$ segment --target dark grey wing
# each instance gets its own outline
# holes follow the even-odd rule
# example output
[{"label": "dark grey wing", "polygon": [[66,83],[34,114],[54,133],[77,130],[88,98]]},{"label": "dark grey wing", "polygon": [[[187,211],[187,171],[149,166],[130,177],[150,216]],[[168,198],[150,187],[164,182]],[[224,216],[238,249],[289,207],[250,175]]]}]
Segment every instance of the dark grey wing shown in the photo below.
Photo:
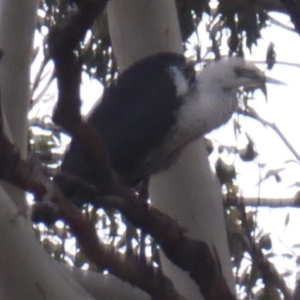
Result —
[{"label": "dark grey wing", "polygon": [[[117,81],[106,90],[100,103],[91,114],[88,120],[100,133],[106,142],[111,163],[114,168],[127,182],[141,179],[132,177],[139,164],[147,155],[152,150],[161,144],[172,126],[174,125],[176,113],[181,103],[181,99],[176,96],[176,88],[173,81],[170,70],[170,66],[175,66],[184,72],[186,67],[186,63],[184,57],[180,55],[171,53],[163,53],[145,59],[135,64],[120,75]],[[95,183],[96,179],[91,171],[92,163],[76,143],[76,141],[72,141],[70,149],[66,154],[62,166],[62,171],[79,175],[91,183]]]}]

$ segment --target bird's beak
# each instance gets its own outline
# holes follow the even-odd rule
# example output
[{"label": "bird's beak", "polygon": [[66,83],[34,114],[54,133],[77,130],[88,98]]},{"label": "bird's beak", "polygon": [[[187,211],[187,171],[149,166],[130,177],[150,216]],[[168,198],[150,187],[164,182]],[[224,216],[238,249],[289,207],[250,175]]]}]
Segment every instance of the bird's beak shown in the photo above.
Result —
[{"label": "bird's beak", "polygon": [[267,101],[267,93],[266,84],[271,83],[269,84],[284,85],[288,85],[285,82],[269,77],[264,76],[264,80],[262,81],[264,81],[259,88],[260,88],[260,89],[263,93]]},{"label": "bird's beak", "polygon": [[239,67],[234,70],[237,77],[238,78],[240,78],[239,84],[240,86],[242,85],[247,88],[256,88],[261,90],[267,99],[267,93],[266,84],[268,83],[280,85],[286,85],[284,82],[268,77],[265,76],[264,72],[263,72],[255,66],[251,66],[251,68],[250,68],[246,66],[244,67]]},{"label": "bird's beak", "polygon": [[284,82],[270,77],[265,77],[266,84],[267,83],[268,83],[280,85],[288,85]]}]

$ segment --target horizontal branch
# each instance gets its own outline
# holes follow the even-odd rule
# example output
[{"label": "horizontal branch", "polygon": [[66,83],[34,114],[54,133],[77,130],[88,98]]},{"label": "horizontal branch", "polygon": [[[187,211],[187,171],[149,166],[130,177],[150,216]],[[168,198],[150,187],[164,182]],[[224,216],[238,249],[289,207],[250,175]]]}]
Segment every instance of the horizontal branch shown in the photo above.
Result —
[{"label": "horizontal branch", "polygon": [[294,28],[283,23],[279,21],[275,18],[270,15],[268,15],[268,17],[272,23],[273,24],[278,26],[282,28],[292,32],[296,32],[295,28]]},{"label": "horizontal branch", "polygon": [[292,198],[262,198],[254,197],[252,198],[233,195],[229,195],[229,196],[224,195],[223,199],[224,203],[224,205],[229,206],[237,206],[241,204],[246,205],[244,206],[263,207],[276,208],[291,207],[300,208],[300,198],[296,196]]}]

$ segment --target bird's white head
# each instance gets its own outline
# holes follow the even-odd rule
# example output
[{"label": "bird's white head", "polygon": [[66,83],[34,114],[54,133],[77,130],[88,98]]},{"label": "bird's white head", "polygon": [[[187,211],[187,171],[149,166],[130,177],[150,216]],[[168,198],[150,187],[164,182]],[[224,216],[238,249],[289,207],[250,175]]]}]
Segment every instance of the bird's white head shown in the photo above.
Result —
[{"label": "bird's white head", "polygon": [[198,74],[198,79],[200,84],[206,87],[207,84],[211,89],[213,84],[216,89],[220,89],[225,92],[235,90],[240,87],[251,88],[256,88],[261,89],[264,94],[266,94],[266,83],[284,84],[278,80],[267,77],[265,75],[255,64],[245,60],[239,57],[232,57],[220,61],[209,64]]},{"label": "bird's white head", "polygon": [[196,79],[186,96],[179,117],[181,128],[187,128],[191,132],[191,136],[196,137],[204,134],[214,129],[227,122],[236,110],[238,105],[236,91],[239,87],[254,88],[260,88],[266,95],[266,82],[276,83],[280,83],[279,81],[265,77],[264,73],[252,63],[248,62],[241,58],[233,57],[209,64],[201,71],[196,75]]},{"label": "bird's white head", "polygon": [[265,89],[266,78],[263,72],[252,63],[248,62],[241,58],[237,57],[234,57],[226,59],[220,61],[209,64],[197,75],[198,82],[202,88],[206,89],[208,88],[212,90],[215,89],[225,92],[235,90],[240,87],[252,88],[262,88],[264,91]]}]

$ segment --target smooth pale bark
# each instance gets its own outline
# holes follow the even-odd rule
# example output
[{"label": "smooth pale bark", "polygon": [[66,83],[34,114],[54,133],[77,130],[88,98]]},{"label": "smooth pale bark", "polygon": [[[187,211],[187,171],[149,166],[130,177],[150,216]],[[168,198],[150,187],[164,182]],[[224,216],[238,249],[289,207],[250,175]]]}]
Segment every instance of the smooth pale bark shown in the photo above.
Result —
[{"label": "smooth pale bark", "polygon": [[[50,256],[44,252],[33,231],[30,220],[19,214],[20,210],[16,207],[24,207],[24,192],[1,181],[0,190],[0,282],[1,299],[17,300],[22,299],[38,300],[77,299],[92,299],[70,275],[56,266]],[[30,82],[29,78],[32,59],[32,44],[36,20],[36,14],[39,1],[35,0],[20,1],[16,0],[0,0],[0,47],[4,52],[4,56],[0,64],[0,76],[1,98],[4,116],[4,126],[6,134],[19,150],[22,157],[26,157],[28,125],[27,118],[29,103]]]},{"label": "smooth pale bark", "polygon": [[119,69],[121,72],[138,60],[149,55],[164,51],[170,51],[182,53],[183,49],[181,43],[181,39],[176,8],[173,0],[112,0],[108,2],[108,14],[110,34]]},{"label": "smooth pale bark", "polygon": [[[215,246],[221,263],[223,272],[229,284],[234,291],[234,284],[226,234],[221,191],[221,187],[212,174],[207,157],[206,147],[203,138],[189,145],[177,162],[168,171],[155,176],[151,180],[150,193],[155,201],[155,206],[161,210],[167,213],[173,218],[182,226],[187,229],[186,233],[189,237],[207,242],[211,246]],[[176,286],[179,292],[182,292],[188,299],[197,300],[197,287],[186,277],[184,272],[172,264],[168,260],[164,260],[166,266],[169,274],[172,274],[172,278],[176,278]]]},{"label": "smooth pale bark", "polygon": [[[230,259],[226,237],[222,200],[220,187],[213,176],[209,164],[203,139],[199,140],[190,145],[184,152],[176,164],[168,171],[152,177],[150,187],[150,193],[153,205],[178,221],[178,223],[186,228],[188,236],[200,240],[205,241],[210,245],[216,247],[226,277],[233,291],[234,287]],[[183,52],[175,4],[173,0],[110,0],[108,6],[109,28],[114,51],[119,66],[122,71],[138,60],[149,55],[164,51]],[[163,259],[164,272],[173,280],[178,291],[188,299],[199,299],[203,296],[199,295],[198,287],[189,278],[186,273],[181,271],[166,259]]]},{"label": "smooth pale bark", "polygon": [[[0,48],[4,51],[4,55],[0,64],[0,80],[1,100],[3,111],[7,122],[5,126],[6,132],[19,150],[23,158],[26,157],[27,144],[28,122],[27,117],[29,105],[30,77],[30,67],[32,59],[32,45],[36,20],[36,13],[39,0],[33,0],[24,1],[14,0],[0,0]],[[24,192],[17,189],[5,183],[2,183],[6,190],[18,206],[24,205]]]},{"label": "smooth pale bark", "polygon": [[40,244],[37,240],[32,230],[31,221],[22,215],[18,215],[18,210],[2,187],[0,185],[0,282],[0,290],[6,298],[12,300],[16,299],[45,300],[43,299],[54,300],[76,299],[80,300],[87,299],[92,299],[67,272],[56,266],[52,259],[42,248]]},{"label": "smooth pale bark", "polygon": [[39,1],[35,0],[22,1],[16,0],[0,0],[0,48],[5,52],[1,62],[0,74],[1,94],[1,102],[7,118],[14,142],[20,151],[23,157],[26,155],[28,125],[27,117],[29,105],[29,101],[30,81],[29,82],[30,67],[32,60],[32,45],[34,32],[36,21],[36,16],[37,6]]},{"label": "smooth pale bark", "polygon": [[78,283],[96,299],[103,300],[103,299],[108,300],[151,300],[150,296],[141,290],[133,286],[110,274],[105,275],[101,273],[90,271],[85,271],[76,267],[72,267],[64,266],[64,269],[66,269]]}]

